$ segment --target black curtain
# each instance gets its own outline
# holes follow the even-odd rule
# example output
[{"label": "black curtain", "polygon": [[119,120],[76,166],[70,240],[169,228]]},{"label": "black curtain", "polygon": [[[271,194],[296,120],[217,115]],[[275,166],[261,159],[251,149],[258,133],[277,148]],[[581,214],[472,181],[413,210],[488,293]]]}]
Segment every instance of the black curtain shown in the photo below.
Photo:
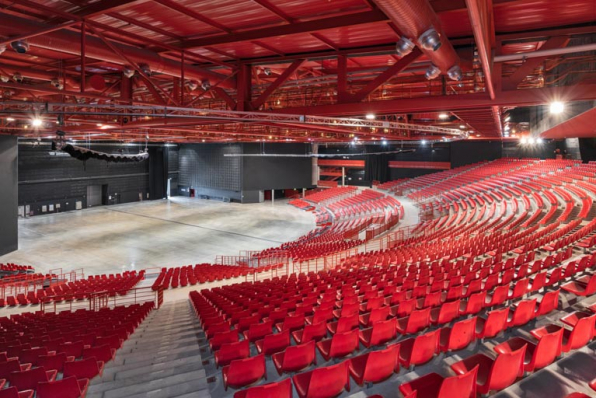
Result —
[{"label": "black curtain", "polygon": [[168,162],[168,147],[149,147],[149,192],[150,200],[155,200],[162,199],[167,197]]},{"label": "black curtain", "polygon": [[583,162],[596,161],[596,138],[579,138],[579,146],[580,150],[581,158]]},{"label": "black curtain", "polygon": [[[389,177],[389,154],[383,154],[381,155],[367,155],[365,162],[365,180],[371,182],[375,180],[379,181],[382,183],[388,181]],[[367,147],[367,152],[379,152],[383,150],[376,147]]]}]

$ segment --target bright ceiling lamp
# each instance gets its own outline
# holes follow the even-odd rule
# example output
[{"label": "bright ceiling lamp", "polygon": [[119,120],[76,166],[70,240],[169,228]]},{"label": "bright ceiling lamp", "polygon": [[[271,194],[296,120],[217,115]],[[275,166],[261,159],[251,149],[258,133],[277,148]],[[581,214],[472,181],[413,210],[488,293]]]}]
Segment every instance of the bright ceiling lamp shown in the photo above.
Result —
[{"label": "bright ceiling lamp", "polygon": [[560,114],[563,112],[565,107],[563,102],[557,101],[555,101],[550,104],[550,113],[553,114]]},{"label": "bright ceiling lamp", "polygon": [[532,137],[530,137],[528,140],[529,144],[533,144],[537,141]]},{"label": "bright ceiling lamp", "polygon": [[437,116],[439,116],[439,118],[444,120],[445,119],[449,118],[449,115],[446,113],[441,113]]},{"label": "bright ceiling lamp", "polygon": [[36,118],[32,120],[32,126],[34,127],[38,127],[42,126],[42,120],[38,118]]},{"label": "bright ceiling lamp", "polygon": [[422,140],[421,141],[421,145],[426,145],[427,141],[424,139]]},{"label": "bright ceiling lamp", "polygon": [[520,140],[521,144],[527,144],[528,142],[527,138],[526,137],[522,137],[524,138],[520,138],[522,139]]},{"label": "bright ceiling lamp", "polygon": [[367,115],[365,116],[367,120],[373,120],[377,117],[373,114],[371,113],[367,113],[369,114],[365,114]]}]

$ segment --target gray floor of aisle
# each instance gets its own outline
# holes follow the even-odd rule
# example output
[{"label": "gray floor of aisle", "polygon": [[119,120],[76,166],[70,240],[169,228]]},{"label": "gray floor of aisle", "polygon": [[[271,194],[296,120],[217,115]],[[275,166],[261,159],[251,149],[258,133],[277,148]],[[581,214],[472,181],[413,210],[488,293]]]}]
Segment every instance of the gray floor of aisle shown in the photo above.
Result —
[{"label": "gray floor of aisle", "polygon": [[315,228],[314,216],[287,204],[287,200],[254,204],[225,203],[214,201],[176,197],[167,200],[156,201],[101,207],[66,213],[39,216],[19,220],[19,250],[4,256],[0,256],[0,263],[32,264],[40,273],[57,268],[68,270],[84,268],[86,274],[112,273],[153,267],[176,266],[205,262],[212,263],[217,255],[238,255],[240,250],[263,250],[297,238]]}]

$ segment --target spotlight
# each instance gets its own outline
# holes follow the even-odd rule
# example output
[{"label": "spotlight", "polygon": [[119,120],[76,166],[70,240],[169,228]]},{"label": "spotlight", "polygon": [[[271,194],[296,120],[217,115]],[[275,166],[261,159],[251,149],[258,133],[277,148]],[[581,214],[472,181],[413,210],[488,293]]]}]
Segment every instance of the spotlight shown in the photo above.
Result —
[{"label": "spotlight", "polygon": [[382,140],[382,145],[387,145],[387,141],[386,140]]},{"label": "spotlight", "polygon": [[24,54],[28,52],[29,48],[29,43],[25,40],[20,40],[12,42],[11,41],[11,46],[16,52],[20,54]]},{"label": "spotlight", "polygon": [[399,57],[403,57],[408,54],[412,52],[412,51],[415,46],[413,42],[409,39],[405,37],[402,36],[398,42],[396,44],[396,52]]},{"label": "spotlight", "polygon": [[531,137],[528,139],[528,143],[531,144],[535,144],[536,140],[532,137]]},{"label": "spotlight", "polygon": [[32,120],[32,126],[35,127],[41,127],[42,125],[42,120],[38,118],[36,118]]},{"label": "spotlight", "polygon": [[18,83],[21,83],[23,80],[23,76],[18,72],[16,72],[13,76],[13,80]]},{"label": "spotlight", "polygon": [[438,67],[433,64],[431,64],[425,73],[425,76],[427,80],[430,80],[434,79],[440,75],[441,71]]},{"label": "spotlight", "polygon": [[522,139],[521,137],[520,143],[525,145],[525,144],[529,143],[528,142],[527,138],[523,137]]},{"label": "spotlight", "polygon": [[462,124],[462,125],[459,126],[460,129],[465,129],[466,127],[466,126]]},{"label": "spotlight", "polygon": [[424,139],[422,140],[421,141],[421,145],[424,145],[422,146],[426,145],[427,141]]},{"label": "spotlight", "polygon": [[266,76],[270,76],[271,75],[271,71],[270,68],[264,68],[264,70],[263,71]]},{"label": "spotlight", "polygon": [[8,122],[12,122],[16,120],[12,117],[7,117],[6,120]]},{"label": "spotlight", "polygon": [[132,68],[128,66],[127,66],[123,68],[122,72],[124,76],[128,78],[132,78],[134,76],[135,72],[136,71]]},{"label": "spotlight", "polygon": [[374,114],[370,113],[369,114],[365,114],[367,115],[365,116],[367,120],[373,120],[377,117]]},{"label": "spotlight", "polygon": [[537,138],[536,141],[537,144],[543,144],[543,142],[544,142],[542,138]]},{"label": "spotlight", "polygon": [[439,118],[444,120],[449,118],[449,115],[446,113],[440,113],[439,116]]},{"label": "spotlight", "polygon": [[555,101],[550,104],[550,113],[553,114],[559,114],[563,112],[564,110],[564,103],[563,103],[559,101]]},{"label": "spotlight", "polygon": [[424,49],[429,50],[436,51],[441,47],[441,43],[440,36],[436,30],[432,27],[424,32],[417,40]]},{"label": "spotlight", "polygon": [[4,82],[2,83],[7,83],[10,79],[9,77],[4,75],[0,75],[0,81]]},{"label": "spotlight", "polygon": [[450,68],[447,72],[448,77],[452,80],[458,81],[462,79],[462,73],[461,69],[459,65],[454,65],[454,66]]},{"label": "spotlight", "polygon": [[140,64],[139,65],[139,69],[147,76],[151,76],[152,72],[148,64],[142,63]]},{"label": "spotlight", "polygon": [[198,86],[198,82],[195,80],[189,80],[187,84],[189,89],[192,91],[194,91]]},{"label": "spotlight", "polygon": [[203,80],[201,84],[202,89],[206,91],[210,89],[210,84],[209,80]]}]

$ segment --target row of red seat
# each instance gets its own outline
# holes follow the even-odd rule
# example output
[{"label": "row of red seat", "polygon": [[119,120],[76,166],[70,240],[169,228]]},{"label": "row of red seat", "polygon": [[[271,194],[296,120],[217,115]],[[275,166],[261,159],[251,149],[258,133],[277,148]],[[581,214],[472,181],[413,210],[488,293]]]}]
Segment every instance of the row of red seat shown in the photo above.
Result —
[{"label": "row of red seat", "polygon": [[[78,310],[74,312],[66,311],[58,313],[27,313],[0,318],[0,385],[9,387],[0,391],[0,396],[18,393],[19,397],[40,397],[44,398],[65,397],[84,397],[90,380],[102,373],[105,363],[113,359],[116,351],[154,307],[152,302],[141,305],[137,304],[127,307],[104,308],[98,311]],[[56,378],[61,375],[61,379]]]}]

